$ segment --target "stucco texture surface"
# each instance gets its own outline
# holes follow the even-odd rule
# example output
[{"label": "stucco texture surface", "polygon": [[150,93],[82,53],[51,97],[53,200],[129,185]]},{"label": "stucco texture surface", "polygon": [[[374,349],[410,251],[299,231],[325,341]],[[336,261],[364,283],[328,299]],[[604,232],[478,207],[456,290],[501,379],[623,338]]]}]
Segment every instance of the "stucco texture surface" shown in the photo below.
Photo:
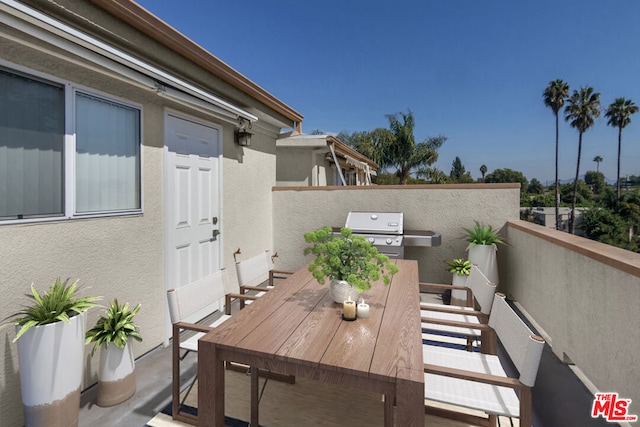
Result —
[{"label": "stucco texture surface", "polygon": [[348,188],[333,187],[328,189],[295,189],[279,188],[273,193],[274,207],[274,247],[281,254],[279,267],[296,270],[311,261],[303,255],[305,244],[303,234],[324,226],[343,227],[349,211],[404,212],[404,230],[432,230],[442,233],[442,245],[438,247],[405,247],[405,258],[418,260],[420,280],[441,283],[451,283],[451,274],[446,271],[444,260],[455,258],[466,258],[466,245],[464,228],[474,226],[474,220],[501,229],[507,221],[519,218],[519,188],[506,186],[438,186],[415,187],[383,186]]}]

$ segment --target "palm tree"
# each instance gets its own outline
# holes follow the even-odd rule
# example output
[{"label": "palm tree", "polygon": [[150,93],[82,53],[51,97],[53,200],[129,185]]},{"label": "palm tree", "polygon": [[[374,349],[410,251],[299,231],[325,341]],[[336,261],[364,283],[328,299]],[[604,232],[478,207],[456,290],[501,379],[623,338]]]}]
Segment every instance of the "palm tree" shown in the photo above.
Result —
[{"label": "palm tree", "polygon": [[610,104],[605,114],[608,119],[607,125],[618,128],[618,146],[617,169],[617,203],[619,203],[621,195],[620,174],[621,144],[621,139],[622,129],[628,125],[631,121],[630,116],[638,111],[638,107],[631,100],[623,98],[616,98],[612,104]]},{"label": "palm tree", "polygon": [[594,157],[593,161],[597,163],[597,171],[595,172],[599,172],[599,163],[603,161],[603,158],[600,156],[598,155]]},{"label": "palm tree", "polygon": [[389,121],[389,131],[392,137],[390,143],[385,145],[385,157],[389,165],[397,168],[397,174],[400,180],[400,184],[405,184],[412,170],[418,167],[426,167],[431,165],[437,160],[438,156],[437,150],[446,141],[446,137],[442,136],[428,138],[424,141],[419,143],[415,143],[414,131],[415,121],[412,113],[409,109],[407,113],[401,113],[391,114],[386,116]]},{"label": "palm tree", "polygon": [[484,182],[486,172],[488,171],[487,166],[483,164],[482,166],[481,164],[480,170],[482,177],[482,182]]},{"label": "palm tree", "polygon": [[569,226],[571,234],[575,234],[575,208],[577,195],[580,164],[582,145],[582,139],[583,133],[593,126],[595,120],[600,114],[600,93],[594,92],[593,87],[582,87],[580,91],[574,90],[572,94],[568,99],[568,104],[565,108],[565,121],[569,121],[571,126],[578,130],[579,134],[577,164],[575,177]]},{"label": "palm tree", "polygon": [[556,139],[555,148],[555,205],[556,229],[559,229],[560,222],[559,209],[559,194],[558,171],[558,158],[559,136],[559,131],[558,114],[564,104],[565,99],[568,97],[569,91],[569,85],[560,79],[557,79],[549,82],[549,84],[543,93],[543,98],[545,105],[551,108],[555,117],[555,135]]}]

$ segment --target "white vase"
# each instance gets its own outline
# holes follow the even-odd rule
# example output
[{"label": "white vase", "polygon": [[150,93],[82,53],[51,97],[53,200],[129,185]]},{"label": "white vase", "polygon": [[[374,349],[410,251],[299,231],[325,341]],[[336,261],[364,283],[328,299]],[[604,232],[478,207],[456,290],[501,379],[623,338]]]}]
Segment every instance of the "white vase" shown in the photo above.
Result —
[{"label": "white vase", "polygon": [[[451,293],[451,300],[450,304],[460,306],[466,306],[467,298],[467,291],[461,290],[453,289]],[[453,272],[452,283],[453,286],[466,286],[468,275],[459,275]]]},{"label": "white vase", "polygon": [[497,285],[499,283],[499,279],[497,261],[497,249],[492,245],[476,245],[468,249],[468,259],[471,264],[476,264],[489,281]]},{"label": "white vase", "polygon": [[358,297],[359,295],[355,287],[350,286],[347,281],[343,281],[331,280],[329,285],[330,289],[330,295],[334,302],[341,304],[346,300],[350,298],[353,301],[358,301]]},{"label": "white vase", "polygon": [[99,379],[97,393],[97,405],[104,407],[113,406],[125,401],[135,394],[136,389],[135,364],[132,345],[129,340],[123,349],[118,348],[113,342],[109,344],[107,348],[101,347],[99,374]]},{"label": "white vase", "polygon": [[34,327],[21,336],[17,342],[19,361],[21,388],[25,420],[25,426],[62,426],[66,427],[78,425],[84,352],[84,343],[87,315],[84,311],[82,314],[71,317],[70,323],[58,322]]}]

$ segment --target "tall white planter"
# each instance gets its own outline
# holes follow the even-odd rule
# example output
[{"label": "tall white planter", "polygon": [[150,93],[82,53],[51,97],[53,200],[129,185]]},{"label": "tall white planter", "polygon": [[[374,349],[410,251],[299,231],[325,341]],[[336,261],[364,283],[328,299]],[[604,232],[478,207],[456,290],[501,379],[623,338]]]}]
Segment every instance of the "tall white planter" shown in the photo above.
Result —
[{"label": "tall white planter", "polygon": [[60,322],[34,327],[21,336],[17,341],[22,397],[26,427],[50,426],[63,427],[77,426],[78,422],[84,351],[84,338],[86,327],[87,314],[85,313],[71,317],[71,323]]},{"label": "tall white planter", "polygon": [[136,389],[135,364],[132,345],[129,341],[122,350],[111,342],[106,349],[102,345],[101,349],[99,373],[99,379],[97,393],[97,404],[104,407],[113,406],[125,401],[135,394]]},{"label": "tall white planter", "polygon": [[476,264],[489,281],[497,285],[499,283],[499,279],[497,261],[497,249],[492,245],[476,245],[468,249],[468,259],[472,264]]},{"label": "tall white planter", "polygon": [[[459,306],[466,306],[467,298],[467,291],[461,290],[453,289],[451,293],[451,300],[449,304]],[[452,285],[455,286],[466,286],[468,275],[459,275],[453,272]]]}]

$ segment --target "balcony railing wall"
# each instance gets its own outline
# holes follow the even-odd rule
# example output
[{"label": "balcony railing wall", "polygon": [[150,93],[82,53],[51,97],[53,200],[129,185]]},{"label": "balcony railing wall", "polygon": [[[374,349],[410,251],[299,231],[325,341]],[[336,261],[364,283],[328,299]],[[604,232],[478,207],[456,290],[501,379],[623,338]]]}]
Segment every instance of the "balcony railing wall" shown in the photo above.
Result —
[{"label": "balcony railing wall", "polygon": [[444,261],[448,259],[466,257],[466,245],[464,227],[472,227],[476,220],[500,229],[507,221],[519,219],[519,184],[474,184],[468,185],[379,186],[365,187],[275,187],[273,193],[274,249],[280,255],[276,263],[278,268],[297,269],[310,262],[310,258],[304,258],[303,251],[305,245],[303,234],[323,226],[342,227],[350,211],[404,212],[404,230],[433,230],[442,233],[442,245],[438,247],[405,247],[405,258],[419,260],[420,280],[447,283],[451,283],[451,274],[446,271]]},{"label": "balcony railing wall", "polygon": [[506,228],[509,245],[500,255],[501,288],[514,298],[536,322],[555,353],[561,360],[572,361],[601,392],[618,392],[621,398],[630,398],[634,403],[629,409],[632,414],[640,413],[640,380],[640,313],[640,254],[635,253],[523,221],[509,221]]}]

